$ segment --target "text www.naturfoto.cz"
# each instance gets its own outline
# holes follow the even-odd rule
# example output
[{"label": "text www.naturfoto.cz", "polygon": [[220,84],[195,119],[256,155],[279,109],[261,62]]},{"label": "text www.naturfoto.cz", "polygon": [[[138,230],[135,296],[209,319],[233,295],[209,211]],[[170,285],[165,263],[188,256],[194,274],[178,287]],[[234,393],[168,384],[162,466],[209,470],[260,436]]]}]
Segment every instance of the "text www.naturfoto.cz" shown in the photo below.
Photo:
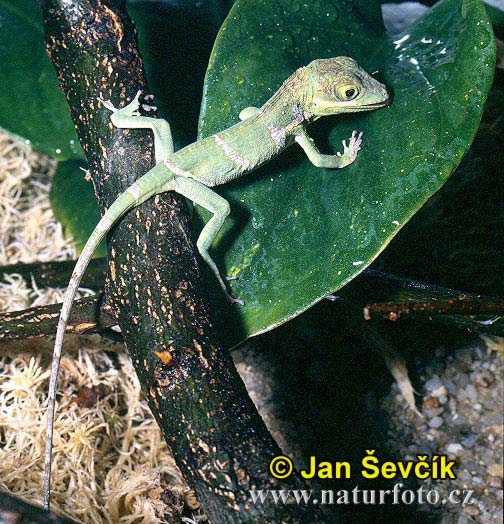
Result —
[{"label": "text www.naturfoto.cz", "polygon": [[414,490],[410,489],[402,490],[403,484],[398,482],[391,490],[385,490],[361,489],[357,486],[351,490],[322,490],[318,491],[308,490],[249,490],[250,500],[253,504],[262,504],[272,501],[276,504],[308,504],[337,505],[362,504],[366,505],[403,504],[422,504],[437,505],[441,504],[466,505],[471,505],[476,503],[473,490],[453,490],[443,496],[438,490],[421,488]]}]

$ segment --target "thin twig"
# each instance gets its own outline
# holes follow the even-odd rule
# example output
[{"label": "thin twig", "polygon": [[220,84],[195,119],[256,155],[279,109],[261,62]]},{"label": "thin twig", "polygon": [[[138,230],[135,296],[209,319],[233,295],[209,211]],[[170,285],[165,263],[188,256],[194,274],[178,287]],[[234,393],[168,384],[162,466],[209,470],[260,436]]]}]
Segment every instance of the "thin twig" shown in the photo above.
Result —
[{"label": "thin twig", "polygon": [[472,299],[458,299],[436,300],[421,302],[390,302],[370,304],[364,308],[364,318],[367,320],[378,317],[387,319],[392,321],[396,321],[403,317],[413,315],[419,316],[444,315],[474,315],[481,314],[494,316],[496,317],[504,315],[504,300],[493,300],[470,298]]}]

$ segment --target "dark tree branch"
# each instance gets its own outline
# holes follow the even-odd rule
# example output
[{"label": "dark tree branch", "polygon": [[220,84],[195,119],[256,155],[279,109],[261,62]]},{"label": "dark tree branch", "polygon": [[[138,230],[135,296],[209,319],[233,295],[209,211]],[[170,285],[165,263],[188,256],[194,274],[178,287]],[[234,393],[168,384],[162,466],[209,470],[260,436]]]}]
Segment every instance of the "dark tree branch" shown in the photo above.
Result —
[{"label": "dark tree branch", "polygon": [[[492,324],[476,320],[468,321],[470,316],[485,314],[503,316],[504,303],[502,299],[480,295],[443,287],[431,283],[410,279],[371,269],[367,269],[344,288],[335,297],[352,310],[355,315],[361,318],[362,308],[366,320],[377,317],[394,321],[402,317],[411,316],[419,319],[436,317],[461,328],[482,332],[494,331],[488,327]],[[0,314],[0,326],[4,331],[0,336],[0,340],[5,342],[55,334],[60,305],[34,307],[18,312]],[[106,330],[117,324],[110,307],[99,296],[76,301],[67,332],[79,334]],[[66,261],[11,265],[0,267],[0,275],[14,273],[21,274],[25,279],[33,278],[41,284],[48,286],[66,286],[76,261]],[[104,288],[107,265],[106,258],[92,259],[81,286],[99,289]],[[499,334],[501,330],[494,333]]]},{"label": "dark tree branch", "polygon": [[388,320],[395,321],[407,316],[453,315],[474,315],[478,314],[493,315],[504,315],[504,300],[468,299],[450,299],[446,300],[436,300],[424,302],[390,302],[370,304],[364,310],[364,317],[367,321],[373,318],[384,318]]},{"label": "dark tree branch", "polygon": [[55,514],[36,507],[6,493],[0,492],[0,524],[74,524],[74,521],[60,517]]},{"label": "dark tree branch", "polygon": [[[70,279],[73,269],[75,265],[75,261],[62,261],[58,262],[44,262],[25,264],[17,264],[0,267],[0,281],[5,274],[20,274],[25,280],[29,281],[33,278],[37,284],[52,287],[66,287]],[[98,258],[91,261],[81,282],[80,287],[94,289],[103,289],[105,281],[107,266],[106,258]]]},{"label": "dark tree branch", "polygon": [[[41,337],[55,334],[62,304],[56,304],[31,308],[22,311],[0,314],[0,343]],[[86,334],[107,329],[117,324],[110,307],[103,303],[103,294],[76,300],[67,327],[67,333]]]},{"label": "dark tree branch", "polygon": [[[220,524],[257,523],[314,523],[323,520],[317,506],[275,505],[271,500],[258,506],[248,503],[248,488],[299,488],[303,486],[296,474],[279,484],[268,473],[269,462],[279,451],[251,402],[227,351],[220,345],[213,330],[209,312],[201,290],[202,285],[184,202],[176,194],[155,198],[127,214],[114,229],[108,240],[110,276],[107,287],[107,293],[150,406],[181,469],[197,493],[210,520]],[[152,142],[148,132],[136,130],[118,130],[111,127],[109,111],[100,106],[98,98],[109,99],[117,106],[131,100],[138,90],[147,91],[142,63],[138,54],[135,30],[125,12],[125,0],[39,0],[44,18],[47,48],[70,106],[71,114],[88,161],[101,212],[138,177],[147,172],[152,165]]]}]

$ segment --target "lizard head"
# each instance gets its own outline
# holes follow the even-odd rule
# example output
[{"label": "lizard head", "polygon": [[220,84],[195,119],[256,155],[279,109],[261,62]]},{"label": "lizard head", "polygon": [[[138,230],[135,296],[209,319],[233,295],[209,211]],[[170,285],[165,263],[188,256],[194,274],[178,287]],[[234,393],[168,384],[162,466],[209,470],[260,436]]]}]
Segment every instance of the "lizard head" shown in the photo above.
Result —
[{"label": "lizard head", "polygon": [[305,110],[316,118],[334,114],[348,112],[367,111],[386,106],[391,103],[391,98],[384,85],[376,80],[362,69],[352,58],[342,56],[334,58],[313,60],[305,69],[309,87],[305,101]]}]

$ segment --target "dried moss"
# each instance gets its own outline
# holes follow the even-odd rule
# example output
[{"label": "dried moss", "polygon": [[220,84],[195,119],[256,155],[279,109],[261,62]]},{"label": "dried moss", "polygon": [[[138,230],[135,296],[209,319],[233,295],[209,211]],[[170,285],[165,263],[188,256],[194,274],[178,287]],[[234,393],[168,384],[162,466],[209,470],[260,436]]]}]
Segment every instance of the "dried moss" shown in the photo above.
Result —
[{"label": "dried moss", "polygon": [[[55,445],[53,469],[53,509],[83,523],[111,522],[116,523],[154,523],[173,512],[173,522],[179,522],[177,506],[182,509],[184,495],[188,491],[141,393],[141,389],[130,361],[122,345],[109,343],[107,348],[100,336],[88,337],[67,337],[62,361],[55,431]],[[0,489],[16,495],[30,502],[41,504],[47,391],[52,340],[33,340],[0,346]],[[51,177],[55,169],[54,162],[32,151],[29,145],[19,142],[0,131],[0,265],[37,261],[73,259],[76,253],[72,242],[64,237],[61,226],[54,219],[48,198]],[[0,311],[9,311],[61,301],[62,290],[43,288],[43,282],[27,282],[15,274],[5,276],[0,284]],[[104,384],[107,393],[91,407],[85,407],[77,401],[77,393]],[[170,491],[174,502],[169,508],[163,500],[165,490]]]}]

